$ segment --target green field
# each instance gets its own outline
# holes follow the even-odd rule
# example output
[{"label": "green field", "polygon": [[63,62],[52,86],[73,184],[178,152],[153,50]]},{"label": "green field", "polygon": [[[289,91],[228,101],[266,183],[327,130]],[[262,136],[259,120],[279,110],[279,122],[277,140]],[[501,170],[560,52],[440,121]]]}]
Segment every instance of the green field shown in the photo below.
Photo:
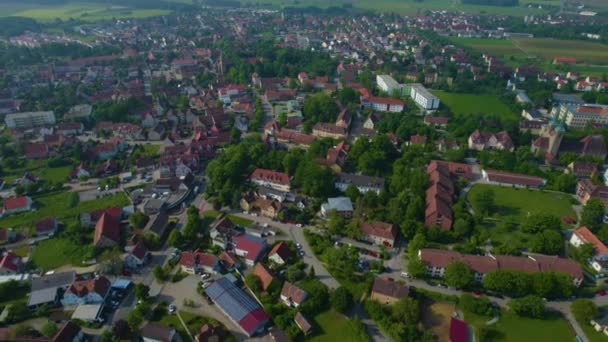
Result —
[{"label": "green field", "polygon": [[306,339],[307,341],[316,342],[326,342],[345,341],[354,342],[363,341],[359,336],[353,333],[353,329],[351,327],[351,321],[344,316],[332,310],[314,316],[315,330],[312,337]]},{"label": "green field", "polygon": [[531,215],[540,213],[553,215],[560,218],[567,216],[577,217],[571,205],[571,196],[563,193],[545,192],[538,190],[516,189],[516,188],[482,184],[475,184],[467,194],[467,199],[476,211],[475,202],[471,200],[480,192],[490,189],[494,191],[495,197],[495,205],[499,213],[499,219],[517,222],[521,222]]},{"label": "green field", "polygon": [[442,91],[432,91],[436,96],[440,98],[441,102],[448,107],[455,115],[467,115],[477,113],[492,114],[496,114],[500,116],[509,116],[517,119],[518,115],[512,112],[509,107],[500,100],[497,96],[489,95],[481,95],[461,93],[450,93]]},{"label": "green field", "polygon": [[77,221],[80,213],[83,212],[112,207],[123,207],[129,204],[130,202],[127,196],[121,192],[115,195],[79,203],[75,208],[68,208],[68,192],[55,192],[33,197],[35,205],[38,209],[34,211],[8,216],[0,219],[0,226],[17,228],[22,227],[27,227],[41,219],[50,216],[54,216],[66,225]]},{"label": "green field", "polygon": [[54,6],[37,6],[33,8],[27,8],[19,11],[15,11],[19,6],[7,6],[4,8],[0,7],[0,14],[5,16],[10,15],[31,18],[43,22],[50,22],[57,19],[64,20],[74,19],[86,21],[90,21],[126,18],[139,18],[164,15],[171,13],[171,11],[162,9],[135,9],[130,7],[91,3],[76,3],[65,4]]},{"label": "green field", "polygon": [[[586,41],[564,40],[545,38],[490,39],[486,38],[462,38],[452,37],[451,40],[457,45],[469,47],[480,53],[486,53],[500,57],[504,63],[513,67],[524,64],[533,64],[546,71],[555,71],[559,70],[566,71],[576,71],[588,74],[600,74],[608,72],[608,45]],[[552,64],[554,57],[569,57],[577,59],[577,64],[560,66]]]},{"label": "green field", "polygon": [[379,11],[395,12],[403,14],[416,14],[423,13],[427,10],[437,10],[460,11],[471,13],[481,13],[523,16],[529,14],[537,14],[546,13],[545,10],[534,8],[527,8],[525,4],[515,7],[487,6],[463,4],[458,0],[427,0],[423,1],[407,0],[336,0],[332,1],[314,0],[301,1],[289,0],[244,0],[240,2],[245,5],[256,4],[254,5],[269,7],[279,7],[283,6],[300,7],[314,6],[324,8],[331,6],[339,7],[345,5],[368,10]]},{"label": "green field", "polygon": [[465,313],[465,321],[476,328],[483,328],[489,330],[487,340],[492,341],[516,342],[525,341],[536,341],[569,342],[574,340],[574,336],[566,320],[560,314],[547,314],[547,317],[543,319],[535,319],[520,317],[512,313],[502,310],[499,319],[497,323],[489,326],[485,324],[490,318],[469,313]]},{"label": "green field", "polygon": [[68,264],[76,266],[81,266],[83,261],[93,256],[94,248],[93,244],[85,245],[79,245],[66,238],[53,238],[51,239],[38,242],[33,251],[32,256],[32,260],[35,264],[37,268],[41,268],[45,270],[55,269],[56,268]]}]

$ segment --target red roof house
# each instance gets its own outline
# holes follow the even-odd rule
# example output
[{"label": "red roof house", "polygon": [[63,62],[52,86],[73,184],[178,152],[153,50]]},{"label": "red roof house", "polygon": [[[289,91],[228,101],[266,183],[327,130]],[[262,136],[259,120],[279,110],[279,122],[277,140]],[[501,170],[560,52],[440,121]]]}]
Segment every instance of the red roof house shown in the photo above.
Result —
[{"label": "red roof house", "polygon": [[119,223],[114,218],[109,215],[104,213],[98,221],[95,227],[94,245],[101,248],[114,246],[120,243],[120,230]]}]

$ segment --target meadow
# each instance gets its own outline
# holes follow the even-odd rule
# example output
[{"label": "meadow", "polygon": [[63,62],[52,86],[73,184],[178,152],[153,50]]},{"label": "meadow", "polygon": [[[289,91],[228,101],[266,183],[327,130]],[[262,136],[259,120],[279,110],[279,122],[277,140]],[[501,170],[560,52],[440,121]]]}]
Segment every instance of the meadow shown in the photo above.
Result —
[{"label": "meadow", "polygon": [[139,18],[164,15],[171,13],[171,10],[159,9],[137,9],[126,6],[118,6],[100,3],[80,3],[76,2],[52,6],[48,5],[43,5],[21,4],[16,2],[0,3],[0,16],[17,16],[31,18],[41,22],[51,22],[57,20],[67,20],[74,19],[86,21],[92,21],[112,19],[131,18]]},{"label": "meadow", "polygon": [[451,110],[455,115],[467,115],[477,113],[496,114],[500,116],[508,116],[517,118],[517,114],[513,113],[509,107],[501,101],[499,97],[492,95],[482,95],[462,93],[450,93],[442,91],[433,91],[433,94],[440,98],[441,102]]}]

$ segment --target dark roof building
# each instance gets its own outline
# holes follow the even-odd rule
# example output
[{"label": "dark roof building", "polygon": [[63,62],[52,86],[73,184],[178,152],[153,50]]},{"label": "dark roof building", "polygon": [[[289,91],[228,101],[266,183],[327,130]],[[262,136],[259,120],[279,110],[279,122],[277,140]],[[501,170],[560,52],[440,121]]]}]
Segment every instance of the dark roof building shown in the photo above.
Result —
[{"label": "dark roof building", "polygon": [[218,308],[235,323],[240,327],[247,336],[252,336],[263,330],[269,318],[260,305],[240,288],[234,284],[235,278],[229,275],[221,278],[210,285],[206,290],[206,292],[212,300],[216,303]]}]

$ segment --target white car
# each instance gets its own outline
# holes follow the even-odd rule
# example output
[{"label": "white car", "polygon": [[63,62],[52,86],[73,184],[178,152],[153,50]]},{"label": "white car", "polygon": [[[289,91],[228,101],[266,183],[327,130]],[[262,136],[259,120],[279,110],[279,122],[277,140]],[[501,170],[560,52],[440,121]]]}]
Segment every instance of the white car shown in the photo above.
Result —
[{"label": "white car", "polygon": [[169,306],[169,313],[174,313],[176,310],[176,306],[172,304]]},{"label": "white car", "polygon": [[405,278],[409,278],[409,273],[407,272],[401,272],[401,277]]},{"label": "white car", "polygon": [[212,276],[211,275],[207,273],[203,273],[202,272],[201,277],[203,280],[208,279]]},{"label": "white car", "polygon": [[296,225],[297,228],[301,228],[302,226],[303,225],[299,223],[297,224]]},{"label": "white car", "polygon": [[303,246],[299,243],[296,243],[296,245],[297,249],[301,249],[302,247]]}]

